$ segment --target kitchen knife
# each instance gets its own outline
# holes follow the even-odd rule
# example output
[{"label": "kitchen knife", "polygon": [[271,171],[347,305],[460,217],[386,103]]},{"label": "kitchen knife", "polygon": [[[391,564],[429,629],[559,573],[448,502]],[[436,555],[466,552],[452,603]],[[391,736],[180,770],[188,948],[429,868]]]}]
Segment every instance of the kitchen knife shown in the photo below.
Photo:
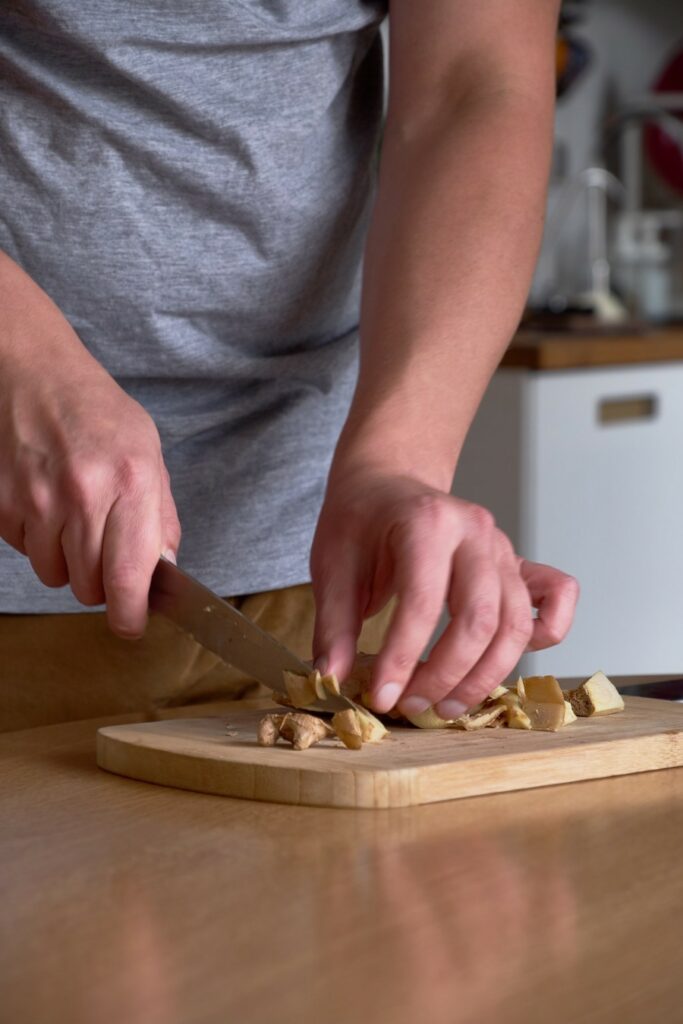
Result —
[{"label": "kitchen knife", "polygon": [[[216,654],[229,664],[276,691],[286,693],[283,671],[309,675],[311,668],[272,636],[258,627],[248,618],[195,579],[161,556],[153,574],[149,596],[149,608],[162,614],[188,633],[201,645]],[[347,698],[331,695],[324,700],[310,706],[331,712],[353,706]]]}]

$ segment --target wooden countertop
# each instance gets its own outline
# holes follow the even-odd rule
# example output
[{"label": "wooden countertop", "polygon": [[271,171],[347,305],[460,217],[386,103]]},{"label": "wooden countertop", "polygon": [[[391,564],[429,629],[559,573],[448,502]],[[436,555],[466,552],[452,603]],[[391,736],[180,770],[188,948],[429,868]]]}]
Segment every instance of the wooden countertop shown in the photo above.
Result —
[{"label": "wooden countertop", "polygon": [[271,1022],[401,1024],[561,1024],[582,1021],[638,1024],[678,1020],[683,990],[680,954],[682,899],[683,768],[409,809],[382,811],[338,811],[254,803],[161,788],[107,775],[94,765],[94,738],[101,721],[88,721],[0,735],[1,902],[0,983],[4,1020],[37,1024],[267,1024]]},{"label": "wooden countertop", "polygon": [[677,361],[683,360],[683,325],[649,330],[644,333],[595,335],[543,332],[521,329],[512,341],[501,362],[501,367],[525,368],[535,370],[558,370]]}]

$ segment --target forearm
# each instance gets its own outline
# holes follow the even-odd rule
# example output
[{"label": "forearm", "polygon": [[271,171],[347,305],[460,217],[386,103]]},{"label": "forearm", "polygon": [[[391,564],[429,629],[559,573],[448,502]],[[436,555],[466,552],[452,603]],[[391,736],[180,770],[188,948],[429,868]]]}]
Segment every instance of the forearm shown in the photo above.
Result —
[{"label": "forearm", "polygon": [[0,250],[0,380],[6,381],[13,373],[24,372],[35,378],[42,373],[51,375],[57,361],[60,366],[68,365],[73,368],[87,365],[91,370],[96,367],[104,372],[82,343],[61,312],[39,285],[15,262],[6,254]]},{"label": "forearm", "polygon": [[366,251],[361,321],[361,359],[359,380],[352,408],[337,451],[353,449],[355,459],[421,478],[431,485],[448,490],[461,447],[484,390],[517,325],[529,287],[541,235],[552,132],[552,93],[548,88],[546,98],[513,91],[471,93],[412,130],[389,118],[383,145],[379,189]]}]

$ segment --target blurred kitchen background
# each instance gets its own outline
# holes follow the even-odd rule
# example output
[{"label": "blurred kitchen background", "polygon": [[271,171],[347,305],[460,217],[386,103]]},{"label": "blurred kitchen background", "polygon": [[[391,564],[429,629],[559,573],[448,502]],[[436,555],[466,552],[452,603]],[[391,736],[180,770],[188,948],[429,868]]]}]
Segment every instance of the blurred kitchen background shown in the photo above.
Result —
[{"label": "blurred kitchen background", "polygon": [[582,595],[574,629],[561,647],[525,656],[521,671],[580,677],[602,667],[608,674],[683,674],[683,2],[672,0],[566,0],[558,42],[558,101],[555,145],[545,238],[523,325],[490,386],[472,430],[456,478],[454,493],[488,506],[524,556],[558,566],[580,579]]}]

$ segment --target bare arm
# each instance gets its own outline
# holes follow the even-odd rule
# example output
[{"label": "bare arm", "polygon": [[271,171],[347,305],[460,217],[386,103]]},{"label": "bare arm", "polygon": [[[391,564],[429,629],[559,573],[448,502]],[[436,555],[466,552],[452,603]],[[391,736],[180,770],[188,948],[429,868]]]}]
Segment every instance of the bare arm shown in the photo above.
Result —
[{"label": "bare arm", "polygon": [[394,0],[391,5],[391,94],[382,154],[379,191],[367,247],[361,325],[362,365],[355,403],[341,442],[401,469],[401,452],[405,452],[406,470],[413,470],[417,436],[425,482],[448,488],[469,425],[485,388],[518,323],[529,286],[542,231],[554,109],[554,41],[558,0],[425,0]]},{"label": "bare arm", "polygon": [[179,543],[180,530],[156,427],[147,412],[124,392],[84,346],[67,320],[41,288],[10,258],[0,252],[0,523],[0,538],[28,557],[38,578],[50,588],[70,584],[73,593],[86,606],[106,602],[109,626],[121,636],[135,637],[144,633],[150,577],[162,550],[172,557]]},{"label": "bare arm", "polygon": [[[375,706],[381,711],[409,698],[423,705],[442,702],[446,716],[477,700],[506,677],[529,642],[538,647],[560,640],[570,625],[577,591],[575,582],[554,569],[532,570],[519,560],[486,511],[448,495],[459,453],[484,389],[515,329],[528,290],[540,240],[552,134],[554,43],[559,0],[424,0],[393,0],[390,7],[391,59],[390,102],[381,160],[379,190],[367,246],[361,321],[361,368],[356,394],[336,451],[312,556],[312,574],[319,609],[315,651],[343,675],[347,671],[360,622],[397,593],[399,606],[378,662],[374,682]],[[454,620],[426,664],[415,667],[447,601]],[[541,605],[541,617],[534,623],[531,605]]]}]

